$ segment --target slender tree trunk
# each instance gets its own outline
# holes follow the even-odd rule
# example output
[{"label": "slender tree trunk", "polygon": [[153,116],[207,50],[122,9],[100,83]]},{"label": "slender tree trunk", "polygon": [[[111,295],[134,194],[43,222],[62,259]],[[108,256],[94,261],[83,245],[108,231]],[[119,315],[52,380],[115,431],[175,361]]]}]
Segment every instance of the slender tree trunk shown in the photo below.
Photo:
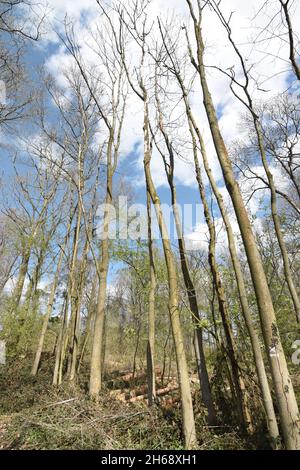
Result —
[{"label": "slender tree trunk", "polygon": [[253,430],[251,417],[248,406],[245,385],[238,363],[237,350],[233,333],[229,314],[227,301],[216,259],[216,233],[214,223],[211,216],[203,182],[197,154],[197,148],[193,129],[190,127],[193,143],[194,160],[197,180],[200,194],[204,209],[205,220],[209,231],[209,263],[211,270],[218,300],[219,309],[225,334],[227,347],[227,351],[231,366],[235,390],[239,411],[240,421],[245,430],[252,432]]},{"label": "slender tree trunk", "polygon": [[53,385],[60,385],[62,380],[62,373],[64,353],[64,348],[67,325],[68,305],[68,294],[69,293],[65,292],[64,301],[61,314],[60,328],[59,331],[57,343],[55,360],[53,378],[53,382],[52,380]]},{"label": "slender tree trunk", "polygon": [[79,361],[78,362],[77,373],[78,375],[80,370],[82,363],[83,365],[84,358],[89,345],[94,317],[95,312],[94,305],[94,301],[93,303],[95,293],[96,291],[96,287],[95,283],[93,283],[92,288],[91,298],[89,304],[88,311],[88,315],[85,334],[81,350]]},{"label": "slender tree trunk", "polygon": [[[83,259],[81,264],[80,275],[80,295],[82,298],[83,289],[86,279],[86,270],[90,245],[90,241],[92,237],[93,229],[93,216],[95,212],[96,205],[97,199],[97,192],[99,181],[99,171],[98,173],[95,182],[93,194],[93,198],[89,214],[89,219],[87,224],[85,224],[86,233],[86,237],[85,246],[83,252]],[[88,309],[88,316],[86,325],[86,329],[80,354],[77,367],[77,373],[78,375],[82,364],[85,352],[91,339],[91,333],[93,326],[95,310],[94,307],[94,300],[96,292],[97,282],[97,278],[93,278],[92,285]],[[79,198],[81,206],[83,207],[82,188],[80,193],[79,191]],[[75,366],[76,368],[77,352],[76,352],[76,357],[73,358],[73,364],[75,359]],[[100,157],[99,156],[98,166],[100,161]]]},{"label": "slender tree trunk", "polygon": [[195,287],[190,274],[186,252],[184,237],[182,230],[180,217],[177,205],[177,201],[176,188],[174,184],[174,157],[173,148],[165,129],[163,121],[163,116],[156,83],[156,89],[155,91],[158,115],[159,128],[164,138],[169,155],[169,166],[167,163],[164,154],[159,150],[163,159],[167,178],[171,193],[172,206],[176,229],[178,242],[181,266],[184,282],[187,294],[193,322],[195,330],[194,346],[198,372],[202,395],[202,399],[208,413],[207,418],[208,424],[212,426],[217,422],[216,414],[212,398],[203,345],[203,334],[202,329],[199,325],[201,320],[199,310],[197,297]]},{"label": "slender tree trunk", "polygon": [[[157,193],[152,179],[150,166],[151,158],[151,152],[145,152],[144,157],[144,166],[147,189],[151,197],[152,202],[155,208],[157,218],[162,240],[168,275],[169,293],[169,310],[172,328],[176,357],[178,375],[178,379],[181,396],[183,427],[186,448],[191,448],[195,447],[197,443],[193,407],[191,391],[187,363],[181,326],[180,321],[178,303],[178,291],[176,265],[174,260],[168,233],[163,216],[160,200]],[[148,101],[147,92],[142,85],[143,90],[144,106],[144,137],[150,141],[149,130],[149,124]],[[150,145],[146,147],[150,148]]]},{"label": "slender tree trunk", "polygon": [[219,207],[227,233],[229,250],[235,274],[242,311],[251,342],[256,370],[260,386],[269,433],[273,445],[276,446],[278,441],[279,433],[275,412],[263,358],[258,335],[255,329],[250,309],[248,302],[246,288],[241,266],[237,253],[234,235],[232,228],[223,200],[208,164],[208,162],[205,151],[202,153],[205,168],[208,177]]},{"label": "slender tree trunk", "polygon": [[152,225],[151,210],[151,196],[147,190],[147,197],[148,243],[150,275],[149,297],[148,316],[148,332],[147,355],[147,369],[148,391],[148,403],[151,407],[156,396],[155,366],[154,357],[155,359],[155,302],[156,280],[155,266],[153,252],[152,230],[151,223]]},{"label": "slender tree trunk", "polygon": [[62,263],[64,253],[62,249],[61,251],[59,259],[57,266],[55,275],[50,294],[47,306],[47,310],[45,315],[43,321],[42,327],[38,344],[34,360],[31,371],[31,375],[35,376],[37,373],[43,348],[44,342],[49,320],[51,315],[55,296],[56,291]]},{"label": "slender tree trunk", "polygon": [[203,137],[196,123],[189,104],[187,100],[187,94],[183,82],[179,76],[180,87],[181,86],[187,114],[190,124],[194,129],[198,138],[204,167],[223,219],[227,235],[229,250],[235,274],[239,295],[243,315],[250,338],[255,364],[260,386],[264,408],[266,416],[269,433],[272,445],[276,447],[279,436],[279,432],[271,394],[266,372],[258,335],[253,324],[252,316],[248,302],[244,277],[237,252],[235,238],[228,214],[226,210],[222,196],[219,190],[210,168]]},{"label": "slender tree trunk", "polygon": [[34,271],[29,283],[28,287],[26,291],[24,304],[27,311],[29,310],[31,303],[36,292],[37,286],[40,279],[42,266],[43,265],[47,247],[44,247],[40,252],[38,256],[37,262],[35,266]]},{"label": "slender tree trunk", "polygon": [[140,343],[141,329],[141,323],[142,311],[141,300],[139,299],[137,300],[138,308],[138,315],[136,325],[136,330],[135,347],[133,357],[132,376],[132,378],[135,378],[137,370],[137,356],[139,348]]},{"label": "slender tree trunk", "polygon": [[87,260],[89,248],[88,238],[87,237],[85,244],[83,252],[83,257],[80,266],[79,278],[78,283],[77,292],[76,307],[77,309],[75,321],[73,333],[74,341],[73,340],[72,358],[70,374],[70,381],[74,380],[78,368],[77,365],[77,360],[79,347],[80,327],[80,309],[81,305],[84,286],[85,283],[86,273]]},{"label": "slender tree trunk", "polygon": [[[62,344],[59,361],[58,378],[58,386],[62,383],[66,356],[69,339],[69,324],[68,326],[69,303],[67,299],[64,314],[63,323],[62,340]],[[70,293],[68,293],[68,299],[70,298]],[[69,365],[67,362],[67,366]]]},{"label": "slender tree trunk", "polygon": [[24,250],[19,271],[17,283],[15,288],[13,292],[13,310],[16,311],[20,303],[20,301],[22,294],[26,276],[28,269],[29,261],[31,253],[31,248],[27,246]]},{"label": "slender tree trunk", "polygon": [[82,214],[82,207],[79,202],[76,224],[74,231],[73,245],[70,272],[69,274],[70,290],[71,317],[70,322],[70,340],[68,356],[68,373],[69,379],[71,382],[75,378],[77,354],[78,348],[78,334],[80,310],[80,288],[79,284],[78,261],[79,240],[80,234]]},{"label": "slender tree trunk", "polygon": [[161,376],[161,385],[163,388],[164,384],[164,381],[166,368],[167,354],[167,350],[171,334],[171,323],[169,326],[168,333],[166,339],[164,343],[163,352],[163,364]]},{"label": "slender tree trunk", "polygon": [[106,201],[105,199],[106,207],[103,223],[103,234],[101,246],[101,258],[99,264],[99,269],[100,273],[99,280],[99,286],[97,304],[95,319],[93,341],[91,359],[90,383],[89,390],[90,396],[96,399],[102,386],[102,361],[101,357],[103,348],[103,334],[106,298],[107,286],[107,276],[109,265],[109,228],[111,215],[109,209],[112,203],[112,180],[113,176],[112,165],[112,149],[114,136],[111,131],[107,153],[107,172]]}]

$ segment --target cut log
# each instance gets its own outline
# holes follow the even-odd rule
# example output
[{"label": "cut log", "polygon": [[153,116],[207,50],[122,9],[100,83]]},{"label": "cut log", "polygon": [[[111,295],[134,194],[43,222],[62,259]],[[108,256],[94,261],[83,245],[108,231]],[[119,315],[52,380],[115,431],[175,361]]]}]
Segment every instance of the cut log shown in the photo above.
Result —
[{"label": "cut log", "polygon": [[[175,391],[179,389],[178,384],[174,385],[170,385],[164,388],[160,389],[159,388],[156,392],[156,396],[163,396],[171,392]],[[133,403],[138,401],[147,400],[148,396],[147,394],[143,394],[145,395],[141,395],[133,397],[128,400],[131,403]]]}]

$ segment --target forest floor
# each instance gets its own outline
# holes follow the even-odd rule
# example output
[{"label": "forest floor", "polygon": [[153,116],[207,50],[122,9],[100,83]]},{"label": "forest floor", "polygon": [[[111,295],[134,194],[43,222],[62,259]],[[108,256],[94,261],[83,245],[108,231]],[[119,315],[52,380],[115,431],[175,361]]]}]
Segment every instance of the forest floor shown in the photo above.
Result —
[{"label": "forest floor", "polygon": [[[133,387],[127,377],[117,372],[108,375],[98,405],[87,398],[87,380],[83,378],[79,384],[65,384],[59,388],[51,385],[51,370],[47,360],[43,361],[37,377],[30,377],[31,358],[25,358],[0,367],[0,449],[96,449],[100,450],[109,449],[182,449],[180,410],[178,402],[178,391],[170,390],[159,403],[149,408],[146,400],[134,398],[136,394],[132,390],[138,388],[138,377]],[[237,428],[227,426],[211,429],[206,426],[204,416],[195,392],[195,409],[199,449],[254,449],[259,447],[255,439],[250,441],[242,438]]]}]

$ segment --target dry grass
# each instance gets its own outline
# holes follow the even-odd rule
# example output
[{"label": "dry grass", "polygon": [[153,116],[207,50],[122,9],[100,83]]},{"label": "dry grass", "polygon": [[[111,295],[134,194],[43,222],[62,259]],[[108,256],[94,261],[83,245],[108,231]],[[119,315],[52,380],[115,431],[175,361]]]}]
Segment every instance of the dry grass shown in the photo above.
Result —
[{"label": "dry grass", "polygon": [[[84,378],[80,384],[72,385],[66,384],[58,388],[51,386],[51,360],[44,359],[42,367],[36,379],[29,376],[31,359],[12,363],[0,370],[0,386],[2,390],[0,397],[0,448],[5,449],[182,449],[180,409],[158,405],[149,410],[145,402],[123,403],[110,397],[107,389],[102,393],[98,404],[89,400],[86,393],[86,383]],[[205,426],[205,420],[199,404],[196,399],[196,416],[200,449],[238,449],[253,448],[253,444],[246,443],[233,428],[217,428],[213,432]]]}]

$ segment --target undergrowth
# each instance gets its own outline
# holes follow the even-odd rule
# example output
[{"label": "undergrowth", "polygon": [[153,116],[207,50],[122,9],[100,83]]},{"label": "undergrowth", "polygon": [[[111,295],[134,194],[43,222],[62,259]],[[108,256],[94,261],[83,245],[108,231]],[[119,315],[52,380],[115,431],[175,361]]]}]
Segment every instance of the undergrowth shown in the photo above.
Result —
[{"label": "undergrowth", "polygon": [[[180,408],[167,408],[157,404],[149,409],[145,403],[123,403],[110,398],[105,388],[100,396],[99,404],[88,399],[85,379],[75,385],[66,383],[60,387],[51,386],[51,367],[46,357],[42,362],[42,366],[36,378],[30,376],[31,358],[16,361],[12,361],[0,370],[0,448],[5,449],[128,449],[182,449]],[[210,430],[206,425],[200,401],[195,403],[197,432],[200,449],[249,449],[258,448],[254,438],[250,441],[242,437],[238,429],[222,426]]]}]

